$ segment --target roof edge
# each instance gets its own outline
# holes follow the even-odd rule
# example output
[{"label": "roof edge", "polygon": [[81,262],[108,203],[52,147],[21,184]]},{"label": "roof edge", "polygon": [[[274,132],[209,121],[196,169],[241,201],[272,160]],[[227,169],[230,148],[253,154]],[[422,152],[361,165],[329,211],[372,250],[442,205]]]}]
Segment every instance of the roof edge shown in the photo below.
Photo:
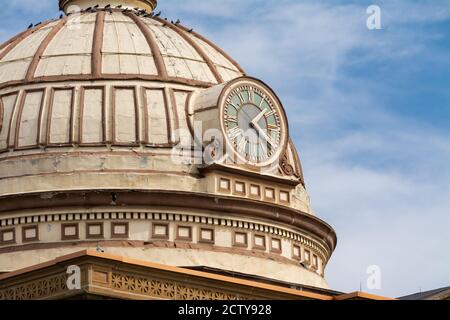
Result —
[{"label": "roof edge", "polygon": [[231,277],[177,267],[160,264],[152,262],[124,257],[107,253],[102,253],[92,250],[83,250],[74,253],[58,257],[50,261],[21,269],[1,275],[0,276],[0,280],[2,281],[23,275],[30,272],[37,271],[53,266],[71,261],[79,258],[88,257],[110,260],[110,261],[122,263],[165,271],[172,272],[188,276],[200,277],[206,279],[227,282],[225,283],[240,285],[282,293],[289,294],[295,296],[309,299],[326,300],[332,300],[332,297],[315,293],[311,293],[287,288],[280,287],[273,285],[261,283],[254,281],[233,278]]}]

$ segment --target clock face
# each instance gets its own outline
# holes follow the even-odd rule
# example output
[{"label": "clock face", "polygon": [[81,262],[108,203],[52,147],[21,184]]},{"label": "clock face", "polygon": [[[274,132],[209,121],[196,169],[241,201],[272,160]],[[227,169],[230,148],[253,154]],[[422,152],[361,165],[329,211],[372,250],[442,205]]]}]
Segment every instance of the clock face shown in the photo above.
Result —
[{"label": "clock face", "polygon": [[286,135],[284,114],[280,106],[275,102],[275,98],[268,90],[261,86],[249,83],[238,84],[232,87],[225,97],[223,104],[222,116],[224,129],[228,140],[237,155],[243,160],[248,163],[260,166],[268,164],[274,161],[279,155],[285,143]]}]

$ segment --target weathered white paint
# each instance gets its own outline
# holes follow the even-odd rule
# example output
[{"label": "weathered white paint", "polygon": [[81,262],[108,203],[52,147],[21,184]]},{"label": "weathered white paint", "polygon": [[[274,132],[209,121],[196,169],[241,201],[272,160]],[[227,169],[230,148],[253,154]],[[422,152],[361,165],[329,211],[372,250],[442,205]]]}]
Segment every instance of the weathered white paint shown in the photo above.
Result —
[{"label": "weathered white paint", "polygon": [[0,132],[0,149],[5,149],[7,146],[7,138],[10,126],[10,123],[13,109],[17,99],[17,94],[13,94],[15,95],[10,95],[2,98],[1,100],[3,107],[3,117],[2,128]]},{"label": "weathered white paint", "polygon": [[103,140],[103,124],[102,120],[103,100],[103,93],[101,89],[86,89],[84,93],[84,98],[82,122],[82,135],[81,135],[83,143],[97,143]]},{"label": "weathered white paint", "polygon": [[72,108],[72,101],[73,97],[72,90],[58,90],[54,92],[54,96],[52,108],[52,112],[50,116],[50,123],[49,142],[53,144],[58,144],[69,143],[70,139],[71,118]]},{"label": "weathered white paint", "polygon": [[121,143],[136,143],[136,116],[135,103],[136,105],[134,90],[132,89],[117,89],[114,91],[115,97],[115,112],[114,116],[115,134],[115,141]]},{"label": "weathered white paint", "polygon": [[151,143],[158,144],[163,144],[168,143],[168,132],[167,121],[166,102],[164,96],[164,90],[160,89],[145,89],[145,93],[146,99],[145,103],[147,110],[148,131],[145,133],[147,141]]},{"label": "weathered white paint", "polygon": [[37,139],[39,122],[40,109],[43,97],[43,93],[39,91],[37,92],[31,92],[26,94],[19,124],[18,143],[18,147],[24,147],[38,144],[37,143]]}]

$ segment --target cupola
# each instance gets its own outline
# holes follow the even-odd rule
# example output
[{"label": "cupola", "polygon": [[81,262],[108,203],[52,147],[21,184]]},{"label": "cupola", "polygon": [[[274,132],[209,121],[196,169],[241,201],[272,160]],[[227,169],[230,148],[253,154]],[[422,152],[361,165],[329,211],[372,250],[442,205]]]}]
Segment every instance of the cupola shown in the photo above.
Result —
[{"label": "cupola", "polygon": [[105,8],[105,7],[113,9],[136,9],[145,10],[148,12],[152,12],[156,8],[157,4],[157,0],[59,0],[59,4],[60,10],[64,11],[66,14],[76,12],[82,11],[91,8]]}]

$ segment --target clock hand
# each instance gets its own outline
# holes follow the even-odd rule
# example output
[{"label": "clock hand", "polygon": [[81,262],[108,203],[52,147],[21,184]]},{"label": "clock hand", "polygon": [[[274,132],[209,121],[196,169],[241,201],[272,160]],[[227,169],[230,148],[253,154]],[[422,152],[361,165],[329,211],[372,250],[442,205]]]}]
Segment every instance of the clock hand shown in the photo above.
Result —
[{"label": "clock hand", "polygon": [[265,140],[273,147],[277,146],[276,145],[274,142],[264,131],[257,123],[253,123],[252,121],[252,123],[254,127],[259,133],[261,135],[262,135]]},{"label": "clock hand", "polygon": [[258,123],[256,122],[260,122],[259,121],[267,111],[266,110],[268,109],[264,109],[250,122],[253,124]]}]

